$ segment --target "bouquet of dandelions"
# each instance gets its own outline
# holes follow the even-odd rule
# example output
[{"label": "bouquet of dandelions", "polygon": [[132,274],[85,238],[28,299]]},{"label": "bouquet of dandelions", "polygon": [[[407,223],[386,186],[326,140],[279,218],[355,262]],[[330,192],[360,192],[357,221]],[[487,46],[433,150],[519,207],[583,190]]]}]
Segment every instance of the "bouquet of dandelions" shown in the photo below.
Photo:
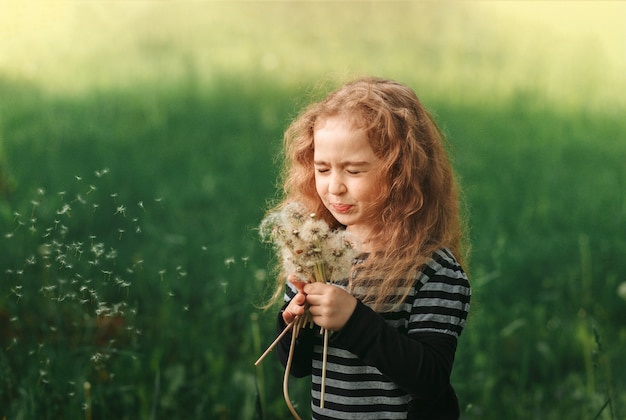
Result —
[{"label": "bouquet of dandelions", "polygon": [[[354,259],[359,254],[353,238],[343,229],[331,230],[326,222],[320,219],[300,203],[289,203],[280,210],[267,215],[260,225],[260,234],[264,240],[273,244],[281,257],[283,272],[287,274],[298,274],[304,281],[330,283],[348,277]],[[257,361],[255,365],[259,364],[288,332],[292,330],[292,335],[288,359],[283,380],[283,392],[287,405],[295,418],[299,418],[289,398],[288,389],[288,378],[292,363],[295,344],[298,334],[303,327],[313,325],[311,315],[306,309],[303,315],[295,318],[281,333]],[[321,386],[320,406],[324,408],[325,383],[329,332],[322,328],[323,340],[322,381]]]}]

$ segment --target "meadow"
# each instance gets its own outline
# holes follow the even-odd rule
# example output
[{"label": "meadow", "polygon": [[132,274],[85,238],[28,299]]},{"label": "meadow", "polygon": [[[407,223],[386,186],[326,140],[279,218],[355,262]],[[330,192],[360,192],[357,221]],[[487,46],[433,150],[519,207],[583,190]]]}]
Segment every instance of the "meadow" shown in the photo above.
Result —
[{"label": "meadow", "polygon": [[[277,182],[282,132],[303,104],[356,74],[372,73],[402,80],[414,88],[445,131],[461,185],[472,247],[468,265],[474,293],[470,318],[460,341],[452,379],[458,393],[464,419],[620,419],[626,416],[626,196],[626,125],[623,121],[623,63],[613,59],[596,39],[531,24],[522,37],[505,30],[516,18],[458,3],[338,4],[332,8],[318,4],[173,2],[91,3],[58,2],[55,7],[30,8],[15,4],[13,18],[0,17],[11,36],[0,48],[0,152],[0,418],[136,419],[147,418],[288,419],[281,389],[283,371],[274,357],[255,368],[253,363],[275,336],[275,312],[260,309],[272,280],[272,251],[260,243],[256,229],[269,203],[280,194]],[[293,381],[292,396],[304,414],[309,403],[307,380]]]}]

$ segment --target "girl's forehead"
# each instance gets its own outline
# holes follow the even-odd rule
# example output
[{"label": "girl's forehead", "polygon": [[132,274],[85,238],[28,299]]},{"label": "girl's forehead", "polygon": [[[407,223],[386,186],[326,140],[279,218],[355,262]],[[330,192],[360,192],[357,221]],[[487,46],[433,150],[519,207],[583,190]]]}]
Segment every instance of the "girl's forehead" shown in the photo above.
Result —
[{"label": "girl's forehead", "polygon": [[350,163],[353,164],[356,162],[365,163],[372,163],[377,161],[378,159],[371,146],[367,133],[361,129],[356,129],[346,120],[338,118],[327,120],[325,124],[316,129],[313,136],[313,141],[314,159],[317,161]]}]

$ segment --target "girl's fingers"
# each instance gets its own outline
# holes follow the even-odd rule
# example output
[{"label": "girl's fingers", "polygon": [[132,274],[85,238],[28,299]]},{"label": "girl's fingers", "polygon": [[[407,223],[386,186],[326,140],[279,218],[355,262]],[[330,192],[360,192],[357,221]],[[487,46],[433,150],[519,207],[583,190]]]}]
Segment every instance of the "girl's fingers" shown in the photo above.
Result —
[{"label": "girl's fingers", "polygon": [[283,312],[282,316],[284,321],[288,324],[292,322],[295,318],[297,316],[303,315],[305,311],[304,306],[306,303],[306,295],[303,290],[306,283],[300,280],[299,276],[293,275],[288,276],[288,280],[299,292],[293,297],[291,301]]},{"label": "girl's fingers", "polygon": [[314,322],[321,327],[334,331],[341,330],[352,314],[356,306],[356,299],[346,291],[335,286],[318,283],[306,284],[306,300],[309,305],[309,310],[313,316]]},{"label": "girl's fingers", "polygon": [[303,293],[304,288],[307,283],[303,281],[296,275],[293,274],[288,276],[288,281],[299,291],[297,292]]},{"label": "girl's fingers", "polygon": [[295,318],[297,316],[301,316],[304,312],[304,307],[297,304],[290,304],[283,312],[282,317],[283,315],[283,320],[288,324],[292,322]]}]

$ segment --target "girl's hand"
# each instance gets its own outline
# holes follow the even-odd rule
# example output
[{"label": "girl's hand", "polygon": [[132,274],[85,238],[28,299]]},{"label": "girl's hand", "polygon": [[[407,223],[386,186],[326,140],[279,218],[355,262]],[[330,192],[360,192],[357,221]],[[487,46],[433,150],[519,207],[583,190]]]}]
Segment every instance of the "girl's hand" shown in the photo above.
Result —
[{"label": "girl's hand", "polygon": [[338,331],[344,327],[356,307],[357,303],[356,298],[346,291],[336,286],[318,282],[304,284],[303,291],[311,314],[316,325],[331,331]]},{"label": "girl's hand", "polygon": [[290,275],[288,278],[289,282],[299,291],[291,300],[285,309],[282,314],[283,319],[286,324],[292,323],[295,317],[303,315],[305,311],[304,306],[306,302],[306,295],[303,290],[306,284],[298,276],[294,275]]}]

